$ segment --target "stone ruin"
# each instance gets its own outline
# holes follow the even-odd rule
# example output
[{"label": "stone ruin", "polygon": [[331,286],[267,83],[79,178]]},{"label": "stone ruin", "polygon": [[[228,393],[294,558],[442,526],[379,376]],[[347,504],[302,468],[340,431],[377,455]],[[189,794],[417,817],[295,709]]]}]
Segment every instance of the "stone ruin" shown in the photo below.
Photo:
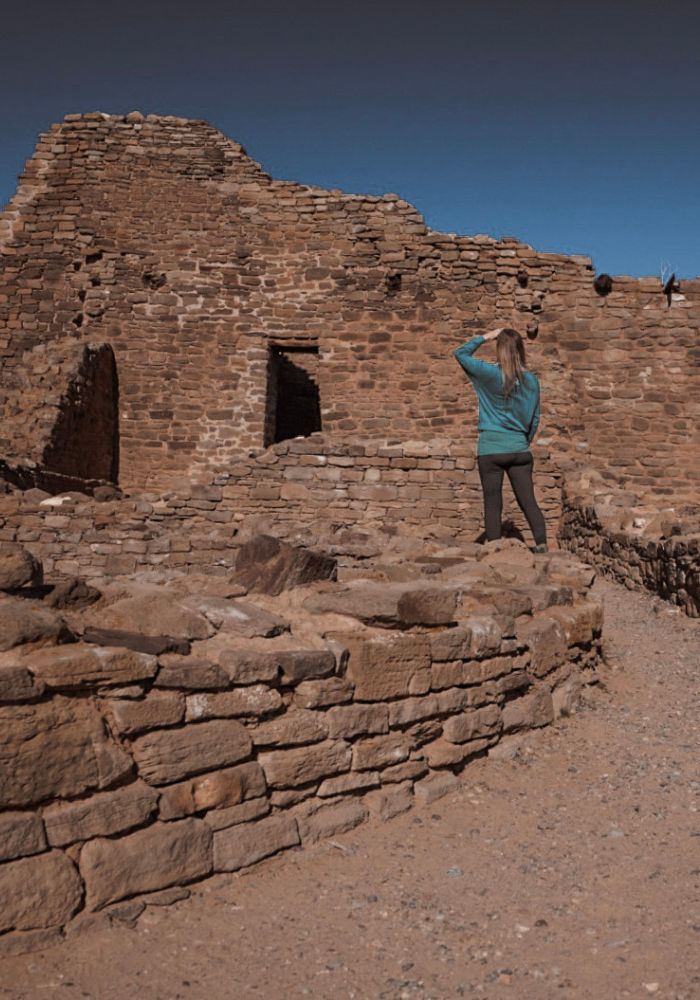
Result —
[{"label": "stone ruin", "polygon": [[[602,609],[589,592],[597,569],[630,587],[650,588],[692,615],[700,615],[700,335],[700,281],[666,292],[658,280],[619,278],[600,283],[588,258],[539,253],[515,240],[438,234],[399,196],[368,197],[273,180],[236,144],[204,122],[135,113],[124,116],[69,115],[42,137],[0,222],[0,891],[0,953],[37,948],[90,923],[133,916],[146,905],[181,897],[186,884],[215,872],[235,871],[279,851],[351,829],[371,815],[386,818],[452,790],[467,762],[524,729],[542,726],[574,708],[582,685],[594,681],[601,654]],[[506,323],[528,332],[531,364],[541,377],[545,412],[536,450],[538,493],[557,552],[534,556],[519,511],[506,509],[510,539],[483,547],[481,496],[475,462],[474,401],[451,351],[477,331]]]}]

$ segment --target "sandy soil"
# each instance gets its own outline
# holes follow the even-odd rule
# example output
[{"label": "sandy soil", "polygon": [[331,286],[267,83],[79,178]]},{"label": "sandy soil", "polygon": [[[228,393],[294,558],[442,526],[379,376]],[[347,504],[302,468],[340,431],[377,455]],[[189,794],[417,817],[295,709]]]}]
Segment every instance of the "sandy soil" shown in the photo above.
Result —
[{"label": "sandy soil", "polygon": [[382,825],[373,823],[313,848],[275,858],[240,876],[218,876],[193,887],[191,898],[169,907],[148,907],[134,925],[87,932],[45,952],[0,961],[0,997],[27,1000],[54,996],[64,1000],[227,1000],[231,998],[322,998],[326,1000],[441,1000],[452,997],[601,1000],[655,995],[660,1000],[700,999],[700,818],[698,812],[700,625],[653,598],[599,582],[606,605],[606,644],[611,664],[600,687],[589,691],[580,713],[468,767],[463,791]]}]

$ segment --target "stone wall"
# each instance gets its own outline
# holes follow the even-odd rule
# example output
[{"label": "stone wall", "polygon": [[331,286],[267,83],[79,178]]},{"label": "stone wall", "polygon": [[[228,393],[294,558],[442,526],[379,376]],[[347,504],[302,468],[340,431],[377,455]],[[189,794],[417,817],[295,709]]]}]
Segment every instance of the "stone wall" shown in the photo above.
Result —
[{"label": "stone wall", "polygon": [[[319,543],[342,554],[342,542],[333,536],[344,526],[367,531],[379,530],[417,538],[475,541],[483,531],[482,499],[478,475],[470,446],[438,441],[355,446],[334,444],[320,435],[289,441],[243,457],[210,485],[179,483],[177,489],[163,494],[144,494],[102,503],[76,493],[50,498],[38,491],[0,496],[0,540],[21,543],[41,559],[51,577],[121,575],[147,570],[224,574],[234,566],[238,547],[238,529],[249,517],[264,517],[276,536]],[[538,466],[537,489],[552,540],[556,538],[560,514],[560,476],[545,453]],[[531,535],[506,485],[504,516],[531,543]]]},{"label": "stone wall", "polygon": [[[560,457],[582,456],[611,475],[658,493],[690,494],[696,489],[700,426],[699,283],[687,281],[668,303],[657,280],[616,279],[606,298],[595,293],[588,258],[539,253],[515,240],[455,236],[431,231],[414,208],[394,194],[377,197],[345,194],[272,179],[236,144],[203,122],[155,116],[71,115],[41,138],[14,199],[0,219],[0,350],[4,384],[11,393],[21,375],[27,350],[72,336],[113,346],[120,388],[120,481],[126,489],[165,488],[183,477],[207,482],[271,439],[270,357],[278,351],[316,349],[321,428],[334,442],[363,446],[376,441],[448,438],[475,449],[473,394],[451,354],[456,345],[489,325],[509,323],[540,335],[529,344],[531,362],[542,378],[544,406],[542,445]],[[0,408],[11,439],[22,420]]]},{"label": "stone wall", "polygon": [[[592,574],[568,556],[533,557],[521,543],[507,543],[481,560],[433,557],[431,578],[390,585],[367,579],[302,587],[276,598],[231,597],[244,589],[226,580],[190,586],[184,577],[163,589],[121,579],[91,607],[76,610],[65,590],[49,606],[28,596],[0,596],[0,914],[0,953],[45,947],[67,930],[123,912],[114,906],[129,898],[132,917],[147,903],[179,898],[166,892],[216,872],[235,872],[269,855],[348,830],[372,816],[385,819],[459,786],[456,773],[506,735],[546,724],[572,708],[581,684],[596,678],[602,610],[587,596]],[[13,549],[2,568],[21,556]],[[81,601],[97,596],[73,591]]]},{"label": "stone wall", "polygon": [[660,509],[658,504],[613,487],[593,470],[583,470],[566,477],[560,539],[562,545],[586,562],[598,567],[606,576],[632,589],[647,589],[676,605],[691,617],[700,617],[700,507],[698,503]]}]

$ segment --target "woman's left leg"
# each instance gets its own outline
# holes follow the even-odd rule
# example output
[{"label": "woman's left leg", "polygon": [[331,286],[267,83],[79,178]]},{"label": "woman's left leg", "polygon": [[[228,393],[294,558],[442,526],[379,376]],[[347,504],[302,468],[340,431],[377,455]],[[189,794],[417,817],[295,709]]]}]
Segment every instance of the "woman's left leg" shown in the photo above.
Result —
[{"label": "woman's left leg", "polygon": [[507,467],[507,473],[517,501],[527,520],[533,535],[536,546],[547,546],[546,522],[535,497],[532,474],[533,468],[533,456],[529,451],[515,454],[513,460]]},{"label": "woman's left leg", "polygon": [[502,511],[502,489],[504,469],[500,462],[504,456],[498,455],[481,455],[477,459],[484,500],[485,528],[486,538],[489,541],[501,539]]}]

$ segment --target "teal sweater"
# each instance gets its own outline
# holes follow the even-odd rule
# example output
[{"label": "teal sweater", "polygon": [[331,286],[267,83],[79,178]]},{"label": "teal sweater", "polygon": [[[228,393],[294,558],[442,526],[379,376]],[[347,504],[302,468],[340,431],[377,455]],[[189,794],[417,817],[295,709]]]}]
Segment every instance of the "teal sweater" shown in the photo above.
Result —
[{"label": "teal sweater", "polygon": [[540,420],[540,388],[538,379],[532,372],[526,371],[522,379],[513,389],[507,398],[503,391],[503,378],[499,365],[481,361],[474,357],[475,352],[485,341],[484,337],[478,336],[454,351],[455,357],[467,374],[476,392],[479,403],[478,431],[479,435],[477,455],[497,454],[527,451],[535,435]]}]

